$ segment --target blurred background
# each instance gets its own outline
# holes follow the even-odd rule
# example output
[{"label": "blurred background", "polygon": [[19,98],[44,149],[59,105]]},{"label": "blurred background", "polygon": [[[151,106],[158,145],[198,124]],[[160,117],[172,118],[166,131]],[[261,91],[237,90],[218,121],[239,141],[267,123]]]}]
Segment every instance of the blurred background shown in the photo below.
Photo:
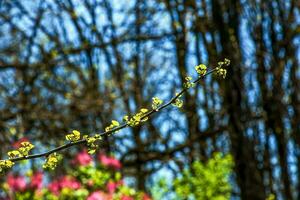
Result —
[{"label": "blurred background", "polygon": [[[225,80],[215,76],[209,76],[185,95],[182,109],[170,108],[153,116],[143,126],[125,129],[114,135],[103,139],[100,147],[101,151],[115,154],[123,164],[122,172],[138,190],[149,190],[155,179],[163,174],[171,179],[195,161],[208,161],[216,151],[232,155],[234,166],[230,182],[232,186],[232,199],[263,200],[273,193],[277,199],[300,199],[300,9],[300,1],[294,0],[112,0],[1,0],[0,5],[0,153],[2,159],[15,141],[26,138],[37,146],[33,154],[62,144],[66,134],[75,129],[91,134],[101,132],[115,119],[121,121],[124,115],[132,115],[143,107],[151,108],[151,98],[156,96],[166,101],[183,87],[184,78],[188,75],[197,77],[194,67],[202,62],[211,68],[217,66],[217,62],[227,58],[232,60]],[[65,166],[63,162],[54,173],[63,173]],[[32,160],[29,165],[34,168],[38,166],[39,160]],[[63,152],[67,159],[72,157],[72,151]]]}]

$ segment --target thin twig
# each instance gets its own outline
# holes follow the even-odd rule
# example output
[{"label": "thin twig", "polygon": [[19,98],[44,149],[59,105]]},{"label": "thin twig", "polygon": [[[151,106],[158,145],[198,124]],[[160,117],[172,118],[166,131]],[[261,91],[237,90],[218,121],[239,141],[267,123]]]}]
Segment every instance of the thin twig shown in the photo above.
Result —
[{"label": "thin twig", "polygon": [[[55,148],[46,152],[37,154],[34,154],[26,156],[8,159],[9,160],[13,162],[24,160],[28,160],[42,157],[46,157],[53,153],[61,151],[77,145],[86,144],[86,139],[80,139],[80,140],[73,142],[68,143]],[[156,113],[162,110],[170,105],[174,102],[183,94],[188,90],[188,88],[184,88],[166,103],[162,105],[158,108],[157,109],[153,109],[144,115],[141,119],[144,119],[149,117],[155,113]],[[125,128],[129,126],[127,122],[117,127],[99,134],[101,136],[106,136]],[[213,69],[209,71],[204,75],[200,76],[194,81],[193,82],[194,84],[198,84],[201,79],[217,70],[214,67]]]}]

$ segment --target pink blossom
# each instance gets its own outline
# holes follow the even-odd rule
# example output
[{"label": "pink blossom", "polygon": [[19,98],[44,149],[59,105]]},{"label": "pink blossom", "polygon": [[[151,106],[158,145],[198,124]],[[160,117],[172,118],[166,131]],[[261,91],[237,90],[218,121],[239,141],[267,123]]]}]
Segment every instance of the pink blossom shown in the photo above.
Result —
[{"label": "pink blossom", "polygon": [[113,157],[107,156],[104,154],[100,153],[98,156],[99,161],[105,166],[110,167],[117,169],[120,169],[122,166],[119,160],[118,160]]},{"label": "pink blossom", "polygon": [[111,194],[114,193],[117,188],[118,187],[124,184],[123,181],[124,180],[121,180],[116,182],[110,181],[108,182],[106,186],[107,191]]},{"label": "pink blossom", "polygon": [[105,166],[111,165],[110,164],[110,160],[108,156],[107,158],[107,156],[103,154],[99,154],[98,158],[101,163]]},{"label": "pink blossom", "polygon": [[63,188],[78,189],[81,187],[80,181],[79,183],[75,178],[67,176],[64,176],[60,181],[60,187]]},{"label": "pink blossom", "polygon": [[119,185],[115,182],[111,181],[109,181],[106,186],[107,191],[110,193],[114,193],[118,186]]},{"label": "pink blossom", "polygon": [[51,182],[48,186],[49,191],[54,194],[57,195],[59,195],[60,190],[60,186],[59,181],[55,181]]},{"label": "pink blossom", "polygon": [[111,200],[113,199],[112,195],[104,193],[105,192],[100,191],[96,191],[94,192],[89,196],[88,196],[87,200]]},{"label": "pink blossom", "polygon": [[81,186],[80,182],[78,182],[75,178],[67,176],[65,176],[61,178],[57,181],[54,181],[48,185],[48,189],[54,194],[58,196],[62,188],[68,188],[73,189],[75,190],[80,188]]},{"label": "pink blossom", "polygon": [[89,165],[92,161],[92,157],[88,154],[86,149],[84,149],[84,150],[78,153],[72,162],[73,163],[77,165],[81,165],[84,166]]},{"label": "pink blossom", "polygon": [[120,200],[134,200],[133,197],[127,196],[128,195],[123,195]]},{"label": "pink blossom", "polygon": [[114,193],[117,187],[117,184],[115,182],[111,182],[111,181],[107,183],[106,187],[108,192],[110,193]]},{"label": "pink blossom", "polygon": [[40,189],[42,188],[43,174],[42,172],[37,172],[35,173],[34,173],[31,177],[30,187],[36,189]]},{"label": "pink blossom", "polygon": [[115,159],[116,158],[111,157],[111,163],[110,163],[112,167],[116,169],[120,169],[122,166],[119,160]]},{"label": "pink blossom", "polygon": [[9,174],[7,178],[7,182],[10,188],[14,191],[24,191],[26,188],[26,181],[24,176],[14,176],[10,174]]}]

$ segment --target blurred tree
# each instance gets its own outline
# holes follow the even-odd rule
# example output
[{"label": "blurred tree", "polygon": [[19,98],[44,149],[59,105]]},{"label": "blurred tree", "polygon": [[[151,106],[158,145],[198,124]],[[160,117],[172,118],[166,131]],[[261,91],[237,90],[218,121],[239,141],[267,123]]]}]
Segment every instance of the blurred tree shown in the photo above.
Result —
[{"label": "blurred tree", "polygon": [[15,0],[13,1],[2,1],[0,9],[0,125],[1,156],[9,150],[10,144],[24,137],[37,142],[44,147],[54,147],[72,128],[88,133],[101,131],[114,119],[120,120],[122,115],[135,113],[140,108],[149,106],[152,96],[158,96],[162,99],[167,99],[183,86],[185,78],[188,74],[196,75],[193,71],[194,66],[201,63],[207,63],[211,66],[216,66],[218,61],[225,57],[232,61],[227,80],[221,81],[215,78],[208,78],[186,95],[182,111],[169,110],[149,120],[145,126],[128,129],[106,139],[100,148],[117,153],[124,164],[124,173],[135,178],[136,187],[144,189],[147,182],[151,183],[151,176],[164,166],[175,174],[196,160],[207,161],[215,151],[232,152],[235,167],[234,194],[242,199],[264,199],[271,194],[275,194],[278,199],[300,199],[300,136],[299,29],[299,3],[295,0],[258,1],[250,0],[239,1],[235,0],[149,0],[145,1],[71,0]]}]

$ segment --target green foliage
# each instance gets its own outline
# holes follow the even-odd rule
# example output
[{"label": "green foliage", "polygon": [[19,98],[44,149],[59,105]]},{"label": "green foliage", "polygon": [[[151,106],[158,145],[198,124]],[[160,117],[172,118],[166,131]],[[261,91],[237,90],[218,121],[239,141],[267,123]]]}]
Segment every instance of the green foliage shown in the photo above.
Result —
[{"label": "green foliage", "polygon": [[181,178],[177,178],[174,182],[174,186],[176,194],[181,198],[187,199],[208,200],[212,199],[219,200],[225,200],[230,198],[231,187],[228,179],[232,169],[233,164],[232,157],[229,155],[224,156],[220,153],[216,153],[207,163],[203,163],[198,161],[194,162],[191,169],[188,169],[183,172],[183,176]]},{"label": "green foliage", "polygon": [[273,194],[271,194],[265,199],[268,200],[275,200],[276,198],[277,197]]},{"label": "green foliage", "polygon": [[163,200],[161,199],[165,198],[169,191],[170,190],[167,183],[165,178],[162,178],[160,179],[156,182],[155,183],[151,188],[151,195],[154,200]]},{"label": "green foliage", "polygon": [[170,196],[174,195],[176,196],[171,198],[174,199],[207,200],[229,200],[231,192],[231,186],[229,181],[229,177],[232,171],[233,161],[231,155],[226,155],[224,156],[220,153],[215,153],[212,158],[205,163],[199,161],[195,161],[189,169],[185,169],[182,173],[182,176],[175,179],[172,184],[172,187],[174,191],[174,194],[170,195],[170,188],[168,188],[168,184],[166,183],[166,179],[162,179],[158,181],[155,185],[152,190],[152,195],[154,199],[159,199],[166,198],[167,193],[170,200]]}]

